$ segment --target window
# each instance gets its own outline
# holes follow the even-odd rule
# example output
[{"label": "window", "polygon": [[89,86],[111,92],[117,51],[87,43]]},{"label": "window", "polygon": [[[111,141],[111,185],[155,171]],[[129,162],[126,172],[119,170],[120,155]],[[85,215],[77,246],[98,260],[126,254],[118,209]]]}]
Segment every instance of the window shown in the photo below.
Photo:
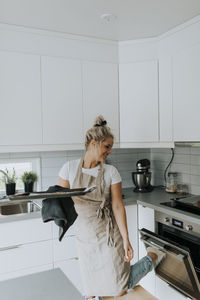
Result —
[{"label": "window", "polygon": [[[13,168],[15,169],[17,178],[16,184],[16,188],[17,192],[23,192],[24,190],[24,185],[21,179],[21,177],[25,171],[32,171],[36,173],[38,177],[38,180],[34,187],[37,191],[41,189],[41,184],[40,165],[40,159],[38,158],[27,158],[25,159],[0,159],[0,170],[6,171],[4,170],[8,169],[8,171],[13,172]],[[0,172],[0,194],[5,193],[5,184],[3,180],[4,175]]]}]

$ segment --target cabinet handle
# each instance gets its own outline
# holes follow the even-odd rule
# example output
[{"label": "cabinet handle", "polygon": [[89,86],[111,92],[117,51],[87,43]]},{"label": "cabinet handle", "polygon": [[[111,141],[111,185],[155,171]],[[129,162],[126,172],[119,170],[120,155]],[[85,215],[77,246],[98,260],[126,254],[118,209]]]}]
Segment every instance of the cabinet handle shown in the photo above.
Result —
[{"label": "cabinet handle", "polygon": [[74,258],[70,258],[70,260],[79,260],[79,258],[77,257],[72,257]]},{"label": "cabinet handle", "polygon": [[19,245],[15,245],[6,247],[0,248],[0,251],[5,251],[14,249],[18,248],[22,246],[22,244],[17,244]]}]

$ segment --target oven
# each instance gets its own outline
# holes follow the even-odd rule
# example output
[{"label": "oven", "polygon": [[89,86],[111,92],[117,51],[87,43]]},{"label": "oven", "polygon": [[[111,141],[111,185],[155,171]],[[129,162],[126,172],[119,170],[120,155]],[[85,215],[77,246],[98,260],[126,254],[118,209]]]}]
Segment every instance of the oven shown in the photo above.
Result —
[{"label": "oven", "polygon": [[162,279],[185,295],[193,299],[200,299],[200,225],[194,223],[188,222],[183,219],[174,217],[164,213],[155,211],[155,232],[152,232],[146,229],[140,229],[141,240],[143,241],[146,247],[151,246],[156,247],[166,253],[166,256],[160,264],[155,269],[156,274]]}]

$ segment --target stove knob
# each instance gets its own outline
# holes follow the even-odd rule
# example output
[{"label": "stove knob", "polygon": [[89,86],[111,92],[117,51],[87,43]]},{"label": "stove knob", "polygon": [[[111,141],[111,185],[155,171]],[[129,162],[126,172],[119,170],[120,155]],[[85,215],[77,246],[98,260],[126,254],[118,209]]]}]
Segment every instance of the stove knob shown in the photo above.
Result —
[{"label": "stove knob", "polygon": [[192,231],[193,229],[192,225],[186,225],[186,230],[188,231]]},{"label": "stove knob", "polygon": [[167,217],[165,217],[164,220],[164,222],[168,223],[169,221],[170,223],[170,219]]}]

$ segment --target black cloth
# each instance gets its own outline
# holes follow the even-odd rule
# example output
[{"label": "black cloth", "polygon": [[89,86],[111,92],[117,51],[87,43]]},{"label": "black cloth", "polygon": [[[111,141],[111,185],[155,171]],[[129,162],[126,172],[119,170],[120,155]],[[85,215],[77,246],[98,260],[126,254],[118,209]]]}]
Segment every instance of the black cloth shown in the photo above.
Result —
[{"label": "black cloth", "polygon": [[[63,198],[48,198],[43,200],[42,203],[42,208],[41,212],[43,221],[44,222],[54,221],[57,226],[59,226],[59,241],[61,241],[64,235],[68,229],[74,222],[78,216],[76,212],[74,207],[74,203],[71,197],[65,197]],[[64,188],[60,186],[56,185],[54,186],[50,186],[46,192],[52,193],[55,192],[68,192],[73,191],[68,188]]]}]

